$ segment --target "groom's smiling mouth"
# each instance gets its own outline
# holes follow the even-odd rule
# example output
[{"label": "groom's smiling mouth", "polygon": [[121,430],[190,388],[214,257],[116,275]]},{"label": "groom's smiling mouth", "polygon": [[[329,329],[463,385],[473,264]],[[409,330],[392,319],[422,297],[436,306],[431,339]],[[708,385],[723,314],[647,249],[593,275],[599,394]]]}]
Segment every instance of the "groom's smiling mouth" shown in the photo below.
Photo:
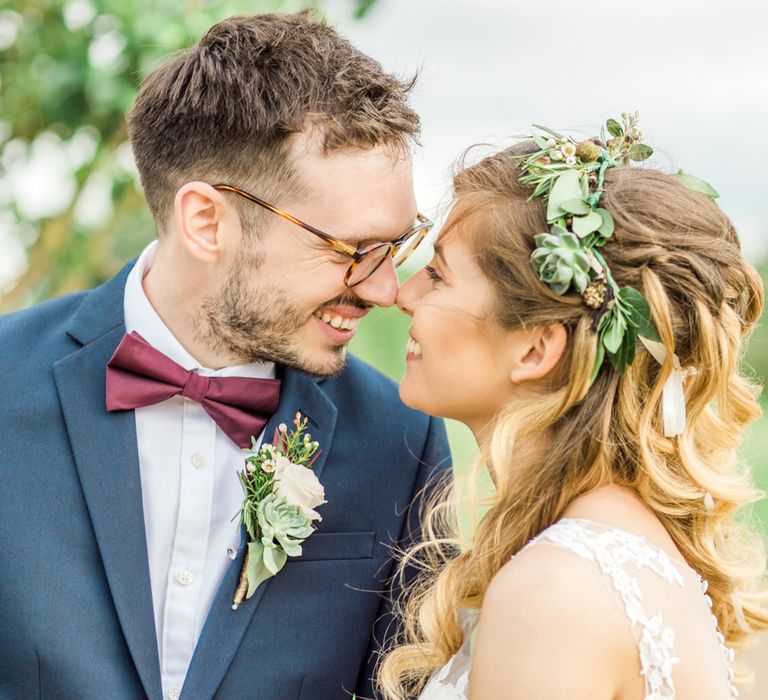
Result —
[{"label": "groom's smiling mouth", "polygon": [[347,306],[335,306],[318,309],[313,315],[319,322],[324,331],[335,344],[344,344],[350,341],[354,335],[361,319],[371,310]]}]

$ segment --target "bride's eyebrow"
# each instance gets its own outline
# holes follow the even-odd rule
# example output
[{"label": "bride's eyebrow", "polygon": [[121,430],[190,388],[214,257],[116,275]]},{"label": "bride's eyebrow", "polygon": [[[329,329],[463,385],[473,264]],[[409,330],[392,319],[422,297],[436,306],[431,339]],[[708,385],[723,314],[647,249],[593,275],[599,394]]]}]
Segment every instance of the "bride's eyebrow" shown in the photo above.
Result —
[{"label": "bride's eyebrow", "polygon": [[433,247],[434,252],[440,261],[442,265],[446,268],[450,268],[445,257],[444,251],[442,246],[440,243],[436,243]]}]

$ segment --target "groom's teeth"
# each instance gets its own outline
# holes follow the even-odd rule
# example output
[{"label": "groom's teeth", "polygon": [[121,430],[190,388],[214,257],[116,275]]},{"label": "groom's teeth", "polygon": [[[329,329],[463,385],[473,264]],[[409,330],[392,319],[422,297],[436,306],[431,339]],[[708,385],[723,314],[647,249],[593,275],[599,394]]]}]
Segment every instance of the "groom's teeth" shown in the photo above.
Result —
[{"label": "groom's teeth", "polygon": [[316,312],[314,315],[329,325],[336,329],[345,330],[354,330],[358,327],[360,320],[359,318],[346,318],[339,315],[332,316],[327,313]]}]

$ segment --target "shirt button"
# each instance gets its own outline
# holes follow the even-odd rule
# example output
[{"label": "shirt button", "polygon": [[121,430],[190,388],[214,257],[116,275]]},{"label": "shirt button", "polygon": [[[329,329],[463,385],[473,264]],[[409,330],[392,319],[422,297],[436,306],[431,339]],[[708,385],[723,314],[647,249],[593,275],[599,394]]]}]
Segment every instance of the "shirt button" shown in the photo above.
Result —
[{"label": "shirt button", "polygon": [[193,583],[195,577],[193,573],[188,569],[184,569],[179,571],[176,576],[178,583],[184,586],[187,586]]},{"label": "shirt button", "polygon": [[194,467],[199,469],[205,467],[207,463],[205,456],[199,452],[194,453],[191,458],[191,463]]},{"label": "shirt button", "polygon": [[174,687],[169,690],[168,696],[169,700],[178,700],[181,694],[181,690],[178,688]]}]

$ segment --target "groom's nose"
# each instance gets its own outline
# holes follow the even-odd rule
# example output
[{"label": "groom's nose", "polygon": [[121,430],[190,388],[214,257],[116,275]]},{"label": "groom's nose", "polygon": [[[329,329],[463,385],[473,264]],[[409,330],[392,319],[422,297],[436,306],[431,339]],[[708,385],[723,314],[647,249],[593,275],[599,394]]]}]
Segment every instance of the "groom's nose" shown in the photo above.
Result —
[{"label": "groom's nose", "polygon": [[392,306],[396,300],[399,284],[392,258],[388,257],[371,276],[353,287],[351,291],[361,299],[373,305],[384,307]]}]

